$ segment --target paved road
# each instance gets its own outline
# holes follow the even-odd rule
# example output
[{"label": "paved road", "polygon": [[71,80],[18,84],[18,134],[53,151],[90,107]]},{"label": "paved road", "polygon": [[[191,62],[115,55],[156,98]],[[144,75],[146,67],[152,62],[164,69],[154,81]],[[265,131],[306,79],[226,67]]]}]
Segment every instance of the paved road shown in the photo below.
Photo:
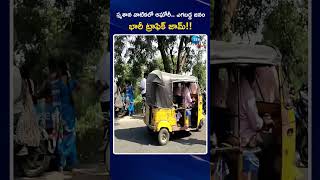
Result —
[{"label": "paved road", "polygon": [[125,116],[115,121],[114,130],[114,147],[115,153],[206,153],[206,127],[205,124],[201,132],[182,132],[176,133],[170,137],[170,141],[167,145],[163,146],[158,146],[157,136],[149,134],[141,116],[132,116],[134,117]]},{"label": "paved road", "polygon": [[107,172],[106,172],[103,164],[89,164],[87,165],[82,165],[78,168],[75,169],[73,173],[69,172],[62,173],[58,172],[48,172],[43,174],[43,176],[35,178],[24,178],[26,177],[15,178],[15,180],[109,180],[109,177]]}]

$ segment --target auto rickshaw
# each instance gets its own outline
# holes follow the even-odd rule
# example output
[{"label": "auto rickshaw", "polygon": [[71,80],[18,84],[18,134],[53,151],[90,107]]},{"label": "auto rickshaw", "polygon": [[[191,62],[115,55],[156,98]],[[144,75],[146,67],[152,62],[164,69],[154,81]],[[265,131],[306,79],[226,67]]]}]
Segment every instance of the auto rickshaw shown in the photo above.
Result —
[{"label": "auto rickshaw", "polygon": [[[193,76],[181,75],[176,74],[172,74],[155,70],[150,73],[147,78],[146,89],[146,102],[145,106],[146,110],[144,121],[147,127],[150,132],[154,132],[158,134],[158,141],[160,145],[166,145],[170,138],[170,134],[179,131],[188,131],[192,129],[200,130],[203,125],[205,116],[203,114],[203,102],[199,87],[197,78]],[[185,86],[190,85],[191,92],[190,94],[193,101],[192,107],[183,107],[181,94],[178,93],[176,94],[181,86]]]},{"label": "auto rickshaw", "polygon": [[[211,73],[211,105],[210,110],[211,116],[211,137],[215,137],[214,144],[211,148],[212,172],[211,179],[225,179],[244,180],[248,179],[267,180],[295,180],[298,175],[298,170],[295,165],[295,144],[296,134],[294,113],[289,98],[288,86],[281,68],[281,55],[276,48],[263,45],[253,45],[234,43],[230,43],[219,41],[211,41],[210,69]],[[254,86],[252,86],[255,97],[257,110],[260,117],[267,113],[269,114],[274,122],[274,126],[263,132],[267,134],[269,138],[269,144],[265,146],[245,147],[241,145],[240,129],[241,125],[241,101],[242,92],[240,84],[243,73],[246,73],[246,68],[254,69]],[[244,176],[244,154],[249,152],[256,155],[258,161],[257,165],[258,169],[255,176],[249,173]],[[221,171],[221,177],[217,171]]]}]

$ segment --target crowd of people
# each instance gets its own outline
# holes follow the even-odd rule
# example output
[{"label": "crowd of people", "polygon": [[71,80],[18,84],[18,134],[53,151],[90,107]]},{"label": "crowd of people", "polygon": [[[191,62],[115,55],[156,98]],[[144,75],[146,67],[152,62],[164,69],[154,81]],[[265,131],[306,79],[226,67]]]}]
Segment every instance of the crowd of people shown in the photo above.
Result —
[{"label": "crowd of people", "polygon": [[[114,95],[115,101],[114,99],[115,105],[115,115],[117,116],[121,113],[128,114],[126,115],[132,116],[135,112],[135,107],[134,98],[135,100],[134,93],[134,88],[131,82],[127,80],[126,82],[125,80],[125,85],[119,84],[121,83],[114,82]],[[143,107],[142,108],[144,114],[145,112],[144,106],[146,95],[146,79],[148,75],[147,73],[144,73],[139,85],[139,89],[141,94]]]},{"label": "crowd of people", "polygon": [[[16,129],[16,135],[17,141],[22,147],[19,153],[22,154],[27,153],[28,149],[27,147],[39,145],[40,138],[38,125],[42,122],[49,134],[56,135],[57,144],[56,153],[58,156],[58,160],[57,164],[60,170],[62,171],[67,168],[73,168],[77,162],[76,133],[75,129],[76,125],[76,114],[74,106],[73,93],[80,88],[78,81],[74,80],[71,75],[68,67],[66,63],[56,63],[55,59],[50,59],[48,63],[48,76],[38,89],[35,88],[34,83],[30,76],[29,69],[24,66],[20,69],[14,65],[14,82],[15,86],[14,113],[14,122]],[[45,114],[41,114],[41,111],[45,111]]]},{"label": "crowd of people", "polygon": [[[66,62],[57,63],[57,59],[49,59],[47,68],[48,72],[43,83],[36,89],[33,81],[30,76],[29,69],[25,66],[19,67],[14,65],[13,69],[14,101],[14,127],[16,143],[20,146],[18,154],[23,155],[28,154],[28,147],[38,147],[40,143],[40,133],[39,126],[44,127],[48,134],[54,138],[56,143],[55,154],[57,158],[56,165],[60,171],[67,170],[71,170],[78,164],[76,140],[76,112],[74,98],[74,93],[80,89],[80,83],[72,77],[68,66]],[[101,151],[106,151],[109,134],[108,127],[110,97],[109,88],[110,80],[107,71],[110,66],[108,55],[100,59],[95,79],[97,90],[100,97],[101,110],[104,116],[104,144]],[[105,164],[108,157],[104,157]]]},{"label": "crowd of people", "polygon": [[134,88],[131,82],[130,81],[126,81],[126,85],[124,86],[123,86],[119,84],[115,85],[114,90],[115,96],[115,108],[116,116],[120,115],[118,114],[120,113],[124,113],[130,115],[128,116],[132,116],[135,112],[135,108],[134,99],[135,99],[134,94]]}]

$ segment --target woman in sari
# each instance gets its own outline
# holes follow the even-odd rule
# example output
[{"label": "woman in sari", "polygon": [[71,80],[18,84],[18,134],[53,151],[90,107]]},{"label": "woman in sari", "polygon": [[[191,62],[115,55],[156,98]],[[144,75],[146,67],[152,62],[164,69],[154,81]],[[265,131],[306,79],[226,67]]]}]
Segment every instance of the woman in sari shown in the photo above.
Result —
[{"label": "woman in sari", "polygon": [[133,85],[132,87],[131,83],[127,83],[126,91],[126,95],[129,100],[129,104],[128,108],[129,116],[132,116],[134,112],[134,98]]},{"label": "woman in sari", "polygon": [[58,151],[60,156],[59,169],[61,172],[65,168],[73,169],[77,162],[76,139],[76,130],[75,132],[76,124],[76,115],[74,107],[74,104],[72,96],[72,92],[79,89],[79,85],[77,81],[69,79],[70,77],[67,71],[63,71],[61,75],[60,87],[61,101],[61,113],[62,123],[60,127],[60,137],[58,143]]}]

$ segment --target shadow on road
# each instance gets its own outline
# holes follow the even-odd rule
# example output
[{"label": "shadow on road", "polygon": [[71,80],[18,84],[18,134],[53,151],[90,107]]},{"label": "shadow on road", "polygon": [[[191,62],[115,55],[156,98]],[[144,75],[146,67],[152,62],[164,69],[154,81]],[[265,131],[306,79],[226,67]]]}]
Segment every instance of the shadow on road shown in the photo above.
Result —
[{"label": "shadow on road", "polygon": [[204,140],[200,140],[192,138],[188,139],[180,139],[176,140],[176,142],[186,145],[192,145],[197,144],[202,145],[206,145],[206,141]]},{"label": "shadow on road", "polygon": [[[138,144],[147,145],[159,146],[157,139],[157,134],[155,133],[149,133],[147,129],[147,127],[134,127],[136,128],[119,129],[115,130],[115,135],[117,139],[124,140],[136,143]],[[206,141],[204,140],[200,140],[192,138],[187,139],[183,139],[192,135],[192,133],[185,131],[179,131],[181,132],[176,132],[172,135],[170,137],[170,141],[172,141],[186,145],[198,144],[205,145],[206,145]]]},{"label": "shadow on road", "polygon": [[116,138],[121,139],[119,140],[124,140],[140,144],[145,145],[157,145],[157,142],[155,136],[153,136],[149,133],[148,132],[146,127],[134,127],[136,128],[120,129],[115,130],[115,134]]}]

